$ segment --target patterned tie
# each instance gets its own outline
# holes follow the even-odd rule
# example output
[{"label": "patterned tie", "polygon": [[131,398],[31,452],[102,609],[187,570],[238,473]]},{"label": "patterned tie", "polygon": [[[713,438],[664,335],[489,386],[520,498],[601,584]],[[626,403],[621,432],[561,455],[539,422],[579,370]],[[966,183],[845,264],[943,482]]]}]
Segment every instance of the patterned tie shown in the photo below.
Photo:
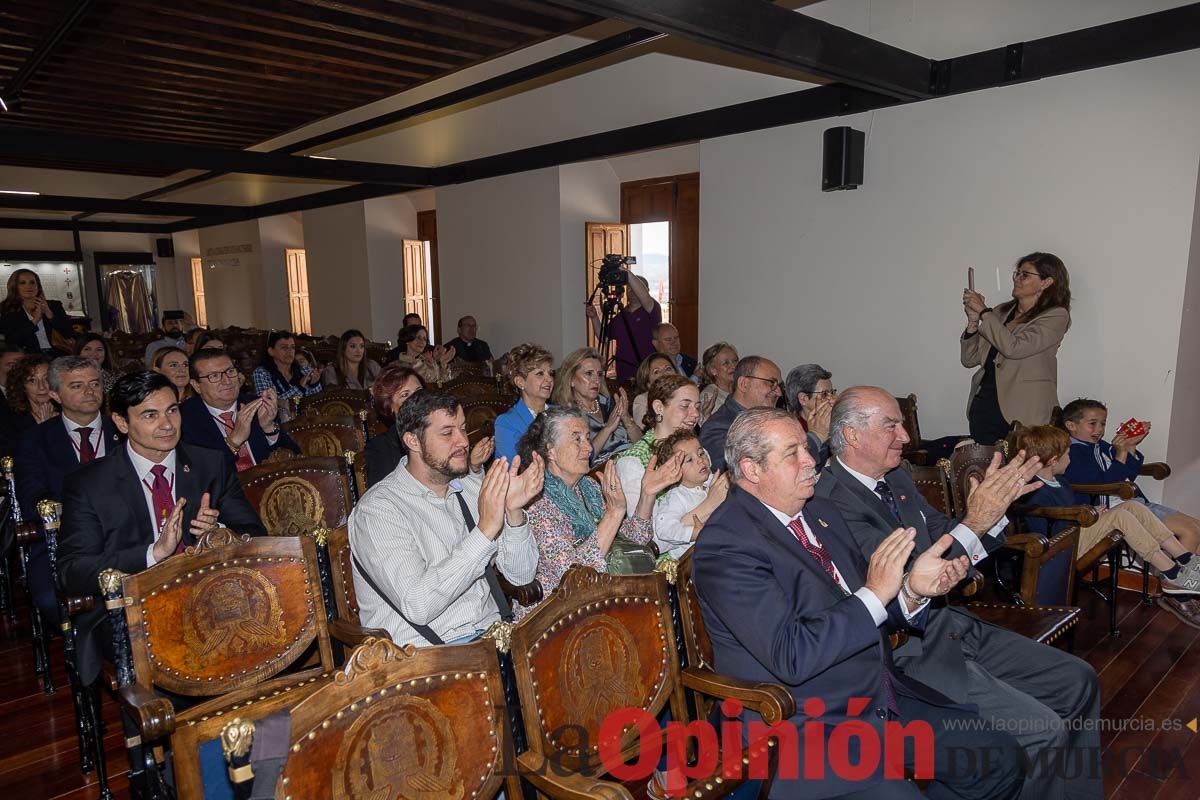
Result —
[{"label": "patterned tie", "polygon": [[[809,554],[814,558],[841,589],[845,595],[847,591],[838,580],[831,557],[827,549],[816,540],[815,536],[810,539],[804,529],[801,519],[797,517],[788,524],[789,529]],[[888,665],[884,662],[882,680],[887,710],[893,714],[899,717],[899,708],[893,683],[893,679]]]},{"label": "patterned tie", "polygon": [[[243,443],[237,454],[236,467],[236,471],[240,472],[255,465],[254,459],[251,454],[247,443]],[[225,427],[227,437],[231,435],[235,425],[233,411],[225,411],[219,415],[222,422]]]},{"label": "patterned tie", "polygon": [[[166,467],[160,464],[152,467],[151,473],[154,477],[150,487],[157,525],[157,530],[161,531],[167,519],[173,510],[175,503],[172,493],[170,482],[166,479]],[[182,536],[173,554],[182,553],[186,545]]]},{"label": "patterned tie", "polygon": [[91,437],[92,427],[81,427],[76,430],[80,436],[80,442],[79,457],[80,463],[88,463],[94,460],[96,455],[95,450],[90,437]]},{"label": "patterned tie", "polygon": [[876,484],[875,491],[883,502],[891,512],[898,523],[901,519],[900,510],[890,487],[883,479]]}]

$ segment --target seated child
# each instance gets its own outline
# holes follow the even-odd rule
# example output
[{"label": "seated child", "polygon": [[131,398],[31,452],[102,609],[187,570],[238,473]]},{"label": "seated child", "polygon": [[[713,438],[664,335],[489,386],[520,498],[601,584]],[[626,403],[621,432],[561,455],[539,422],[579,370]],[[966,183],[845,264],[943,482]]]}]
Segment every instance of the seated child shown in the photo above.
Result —
[{"label": "seated child", "polygon": [[[1062,426],[1070,434],[1072,458],[1064,477],[1072,484],[1095,484],[1127,481],[1134,484],[1136,492],[1134,501],[1148,508],[1175,536],[1189,552],[1200,552],[1200,520],[1168,506],[1148,501],[1134,482],[1144,462],[1144,455],[1137,451],[1137,446],[1150,433],[1151,423],[1145,422],[1145,433],[1135,437],[1128,437],[1118,432],[1110,442],[1103,440],[1107,418],[1107,408],[1098,401],[1081,398],[1070,402],[1062,411]],[[1076,504],[1084,505],[1093,503],[1090,495],[1076,492]],[[1104,497],[1104,506],[1113,507],[1122,503],[1118,496]]]},{"label": "seated child", "polygon": [[[1096,524],[1080,529],[1077,553],[1087,552],[1112,531],[1119,530],[1132,550],[1157,571],[1165,595],[1188,595],[1200,592],[1200,562],[1144,504],[1125,503],[1113,508],[1096,506],[1101,518]],[[1034,477],[1044,485],[1024,498],[1032,506],[1063,507],[1078,505],[1075,492],[1065,477],[1072,459],[1071,439],[1060,429],[1050,425],[1019,429],[1010,440],[1010,452],[1024,450],[1029,457],[1037,456],[1044,465]],[[1023,521],[1029,531],[1051,537],[1069,523],[1028,515]],[[1185,622],[1200,628],[1200,618],[1188,611]],[[1181,597],[1170,604],[1181,607],[1193,598]]]},{"label": "seated child", "polygon": [[678,453],[684,453],[680,482],[657,499],[654,514],[654,540],[664,554],[668,553],[676,559],[681,558],[695,541],[702,526],[726,497],[729,485],[727,474],[716,475],[712,471],[707,453],[693,430],[680,430],[654,445],[659,464],[663,464]]}]

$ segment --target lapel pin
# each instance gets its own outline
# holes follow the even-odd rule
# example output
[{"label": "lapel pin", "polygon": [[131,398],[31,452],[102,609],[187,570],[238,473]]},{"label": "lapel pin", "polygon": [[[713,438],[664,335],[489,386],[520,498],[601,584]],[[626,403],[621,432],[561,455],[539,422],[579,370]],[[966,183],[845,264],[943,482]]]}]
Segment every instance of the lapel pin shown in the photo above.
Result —
[{"label": "lapel pin", "polygon": [[828,528],[829,526],[823,519],[819,518],[817,520],[818,524],[824,528]]},{"label": "lapel pin", "polygon": [[185,464],[186,465],[183,465],[182,469],[184,473],[189,473],[190,471],[190,466]]},{"label": "lapel pin", "polygon": [[907,499],[906,495],[900,495],[899,499],[902,501],[904,501]]}]

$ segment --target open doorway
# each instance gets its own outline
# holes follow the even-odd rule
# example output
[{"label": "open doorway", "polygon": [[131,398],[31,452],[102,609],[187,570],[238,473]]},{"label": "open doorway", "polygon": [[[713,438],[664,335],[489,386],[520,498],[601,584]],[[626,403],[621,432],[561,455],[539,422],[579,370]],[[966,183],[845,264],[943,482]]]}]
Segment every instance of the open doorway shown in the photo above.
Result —
[{"label": "open doorway", "polygon": [[670,221],[629,224],[629,253],[638,260],[631,270],[647,279],[651,296],[660,304],[663,322],[670,322]]}]

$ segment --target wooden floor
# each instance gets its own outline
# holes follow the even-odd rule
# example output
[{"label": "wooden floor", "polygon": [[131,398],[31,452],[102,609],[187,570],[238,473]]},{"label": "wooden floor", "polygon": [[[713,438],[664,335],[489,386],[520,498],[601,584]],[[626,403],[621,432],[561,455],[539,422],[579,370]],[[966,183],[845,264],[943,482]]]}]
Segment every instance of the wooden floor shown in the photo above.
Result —
[{"label": "wooden floor", "polygon": [[[1090,593],[1080,598],[1086,616],[1075,633],[1074,652],[1092,664],[1099,673],[1103,695],[1102,716],[1107,720],[1189,720],[1200,716],[1200,633],[1155,606],[1142,605],[1139,594],[1122,591],[1119,605],[1121,637],[1107,637],[1106,613],[1101,602]],[[34,673],[28,634],[28,620],[22,608],[17,626],[0,620],[0,797],[76,800],[99,797],[94,775],[80,774],[71,695],[62,669],[61,646],[53,642],[54,677],[59,689],[47,697]],[[1101,735],[1108,766],[1119,766],[1105,781],[1107,796],[1124,800],[1174,800],[1200,798],[1200,736],[1189,730],[1150,731],[1127,728],[1121,732],[1107,731]],[[127,799],[126,760],[113,704],[105,700],[105,710],[110,784],[118,798]]]}]

